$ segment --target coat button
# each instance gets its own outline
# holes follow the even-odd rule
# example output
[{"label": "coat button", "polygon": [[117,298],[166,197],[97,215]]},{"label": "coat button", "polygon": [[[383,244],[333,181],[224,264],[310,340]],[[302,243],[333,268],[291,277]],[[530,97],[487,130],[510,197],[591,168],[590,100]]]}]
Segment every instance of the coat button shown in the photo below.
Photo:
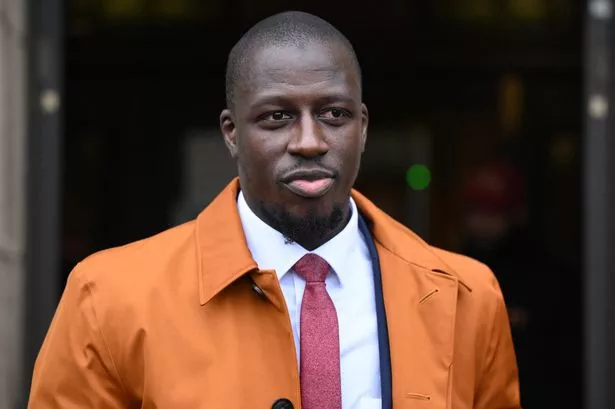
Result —
[{"label": "coat button", "polygon": [[256,293],[259,298],[264,299],[266,298],[266,296],[263,290],[255,283],[253,283],[252,286],[253,291]]},{"label": "coat button", "polygon": [[294,407],[291,401],[287,399],[283,398],[282,398],[275,401],[272,406],[272,409],[293,409]]}]

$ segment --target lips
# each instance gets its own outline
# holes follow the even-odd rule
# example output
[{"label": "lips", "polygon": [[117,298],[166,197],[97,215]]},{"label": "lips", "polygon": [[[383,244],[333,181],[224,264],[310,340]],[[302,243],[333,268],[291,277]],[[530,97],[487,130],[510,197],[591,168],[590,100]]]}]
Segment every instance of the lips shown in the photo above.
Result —
[{"label": "lips", "polygon": [[333,184],[334,178],[333,174],[329,171],[318,169],[311,170],[301,170],[295,171],[285,177],[282,182],[285,187],[292,192],[304,198],[316,198],[324,196],[329,191]]}]

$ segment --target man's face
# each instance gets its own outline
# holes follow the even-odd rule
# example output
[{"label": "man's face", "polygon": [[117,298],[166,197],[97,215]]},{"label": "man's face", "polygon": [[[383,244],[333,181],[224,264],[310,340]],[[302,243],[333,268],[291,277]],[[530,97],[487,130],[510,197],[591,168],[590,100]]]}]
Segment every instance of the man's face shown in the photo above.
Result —
[{"label": "man's face", "polygon": [[297,235],[326,235],[344,223],[348,215],[348,197],[356,178],[365,144],[368,119],[367,108],[362,104],[359,74],[348,53],[341,45],[310,42],[303,46],[270,46],[254,51],[242,78],[236,85],[233,111],[225,110],[221,116],[221,128],[232,156],[237,160],[241,187],[247,202],[257,215],[292,238]]}]

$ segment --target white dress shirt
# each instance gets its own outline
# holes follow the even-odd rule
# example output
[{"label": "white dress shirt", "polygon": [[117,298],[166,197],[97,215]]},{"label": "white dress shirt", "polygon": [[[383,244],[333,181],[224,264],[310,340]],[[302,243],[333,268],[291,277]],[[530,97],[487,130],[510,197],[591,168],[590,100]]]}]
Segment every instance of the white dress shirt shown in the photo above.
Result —
[{"label": "white dress shirt", "polygon": [[[351,219],[342,231],[323,245],[312,251],[327,261],[332,269],[326,279],[326,287],[337,311],[339,326],[342,403],[342,409],[363,409],[380,407],[381,391],[377,320],[372,265],[367,245],[359,229],[357,206],[350,198]],[[300,356],[300,314],[305,282],[292,269],[295,263],[309,252],[297,243],[287,243],[284,236],[257,217],[247,204],[241,191],[238,198],[239,214],[250,251],[260,269],[271,269],[276,271],[286,303],[291,321],[298,361]]]}]

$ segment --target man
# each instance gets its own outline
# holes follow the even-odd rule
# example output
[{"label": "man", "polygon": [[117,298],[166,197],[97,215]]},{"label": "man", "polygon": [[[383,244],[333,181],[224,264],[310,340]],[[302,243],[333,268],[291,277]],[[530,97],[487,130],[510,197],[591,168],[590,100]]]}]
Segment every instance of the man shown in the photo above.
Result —
[{"label": "man", "polygon": [[193,221],[142,241],[91,256],[74,268],[36,363],[29,408],[287,408],[322,409],[400,408],[511,409],[520,408],[516,365],[504,300],[491,270],[473,260],[430,247],[352,188],[357,175],[367,136],[368,110],[362,102],[361,74],[353,48],[342,34],[318,17],[290,11],[263,20],[246,33],[230,53],[227,72],[227,108],[220,116],[221,130],[232,157],[237,161],[239,176]]}]

